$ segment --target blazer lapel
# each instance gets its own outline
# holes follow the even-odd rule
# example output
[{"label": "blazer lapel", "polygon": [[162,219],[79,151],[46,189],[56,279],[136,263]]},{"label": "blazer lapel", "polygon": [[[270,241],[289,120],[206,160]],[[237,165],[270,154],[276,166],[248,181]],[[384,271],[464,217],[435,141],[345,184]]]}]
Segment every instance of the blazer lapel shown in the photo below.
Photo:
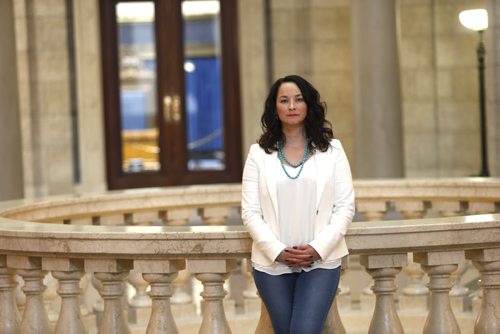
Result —
[{"label": "blazer lapel", "polygon": [[266,182],[268,189],[272,202],[276,216],[278,218],[278,205],[277,201],[276,178],[276,171],[279,166],[276,165],[279,164],[279,160],[277,157],[277,152],[273,152],[270,154],[265,154],[264,162],[265,166],[265,170]]},{"label": "blazer lapel", "polygon": [[324,189],[326,182],[326,177],[331,174],[329,169],[334,167],[329,163],[329,155],[330,157],[329,151],[325,152],[315,151],[314,157],[317,171],[316,178],[316,208],[318,208]]}]

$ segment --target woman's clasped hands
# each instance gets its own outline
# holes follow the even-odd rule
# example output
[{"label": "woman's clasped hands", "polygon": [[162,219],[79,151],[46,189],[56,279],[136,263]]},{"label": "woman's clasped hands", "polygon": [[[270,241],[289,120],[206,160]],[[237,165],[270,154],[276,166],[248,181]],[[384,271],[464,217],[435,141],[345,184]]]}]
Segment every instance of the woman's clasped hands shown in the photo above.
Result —
[{"label": "woman's clasped hands", "polygon": [[276,260],[285,264],[290,267],[307,267],[312,265],[316,261],[321,259],[320,255],[317,252],[312,246],[308,245],[299,245],[301,246],[287,247],[277,256]]}]

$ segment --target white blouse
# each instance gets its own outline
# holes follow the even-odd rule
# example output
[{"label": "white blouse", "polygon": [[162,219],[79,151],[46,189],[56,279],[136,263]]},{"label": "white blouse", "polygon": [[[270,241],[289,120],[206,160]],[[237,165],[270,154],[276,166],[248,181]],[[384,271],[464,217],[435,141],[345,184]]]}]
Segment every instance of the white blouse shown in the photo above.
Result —
[{"label": "white blouse", "polygon": [[[282,169],[281,164],[277,164],[280,170],[276,170],[279,226],[279,240],[290,247],[302,245],[306,245],[314,239],[314,218],[316,214],[316,168],[315,159],[311,158],[306,161],[300,176],[296,179],[290,179]],[[275,261],[271,266],[263,266],[253,262],[254,269],[273,275],[279,275],[292,272],[309,271],[317,268],[332,269],[340,266],[342,260],[335,260],[333,261],[315,261],[311,267],[293,268],[288,267],[286,264]],[[296,168],[285,165],[288,174],[293,177],[299,172],[300,167]]]}]

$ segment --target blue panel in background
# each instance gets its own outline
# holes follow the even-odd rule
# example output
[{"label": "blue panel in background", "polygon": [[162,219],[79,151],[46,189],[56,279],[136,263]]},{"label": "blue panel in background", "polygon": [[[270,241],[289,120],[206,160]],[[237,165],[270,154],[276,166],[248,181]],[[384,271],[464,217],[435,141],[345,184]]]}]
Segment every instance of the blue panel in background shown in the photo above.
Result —
[{"label": "blue panel in background", "polygon": [[202,58],[189,58],[186,62],[191,62],[194,66],[194,71],[190,72],[186,72],[186,86],[187,94],[186,98],[188,141],[191,150],[198,151],[202,151],[221,150],[223,141],[222,131],[223,125],[222,116],[221,95],[220,60],[215,57],[204,57]]}]

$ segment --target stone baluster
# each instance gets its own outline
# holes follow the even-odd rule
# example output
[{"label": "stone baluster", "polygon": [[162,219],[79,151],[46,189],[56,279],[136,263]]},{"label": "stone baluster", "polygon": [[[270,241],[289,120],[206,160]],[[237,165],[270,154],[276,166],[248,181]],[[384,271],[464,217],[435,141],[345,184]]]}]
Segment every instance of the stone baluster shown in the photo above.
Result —
[{"label": "stone baluster", "polygon": [[193,273],[198,280],[202,282],[203,286],[203,291],[201,295],[204,301],[203,318],[199,333],[202,334],[229,334],[231,331],[225,315],[223,304],[223,299],[227,293],[223,288],[224,282],[232,270],[236,267],[237,263],[235,259],[210,259],[208,260],[188,260],[188,270]]},{"label": "stone baluster", "polygon": [[43,282],[46,272],[42,270],[40,257],[12,256],[8,255],[7,258],[7,266],[11,268],[16,268],[18,274],[24,279],[24,285],[22,290],[26,296],[26,303],[21,324],[21,333],[26,334],[41,334],[52,333],[52,329],[50,325],[49,319],[44,306],[42,294],[45,289]]},{"label": "stone baluster", "polygon": [[115,260],[85,259],[85,271],[94,272],[94,276],[101,281],[100,295],[104,300],[104,311],[101,323],[99,327],[98,334],[129,334],[130,330],[123,310],[124,283],[132,266],[132,262],[127,260]]},{"label": "stone baluster", "polygon": [[[104,301],[100,295],[97,295],[99,296],[95,298],[95,302],[92,308],[92,312],[95,314],[96,318],[97,326],[99,326],[102,322],[102,316],[104,312]],[[101,290],[102,286],[101,281],[98,280],[93,273],[90,273],[90,279],[92,287],[98,292]]]},{"label": "stone baluster", "polygon": [[408,276],[408,283],[402,290],[403,294],[400,298],[400,304],[401,308],[408,309],[412,309],[427,310],[427,299],[429,294],[429,290],[424,281],[425,275],[421,268],[420,264],[413,262],[413,253],[408,253],[408,265],[403,268],[403,272]]},{"label": "stone baluster", "polygon": [[265,305],[262,301],[261,304],[261,311],[258,323],[256,329],[255,333],[264,334],[275,334],[270,318],[269,314]]},{"label": "stone baluster", "polygon": [[403,254],[371,255],[362,255],[359,262],[363,265],[374,280],[374,284],[372,289],[376,297],[375,310],[369,328],[369,333],[389,333],[393,334],[400,333],[404,333],[401,323],[396,310],[394,296],[397,289],[394,281],[396,276],[407,263],[407,253]]},{"label": "stone baluster", "polygon": [[441,217],[447,217],[458,216],[463,210],[462,205],[460,202],[456,201],[433,201],[432,204],[432,208],[436,211],[438,212]]},{"label": "stone baluster", "polygon": [[423,269],[429,276],[429,287],[431,299],[429,311],[424,328],[423,334],[446,333],[454,334],[461,332],[451,306],[449,293],[452,287],[451,279],[451,275],[457,268],[459,263],[464,261],[464,251],[435,251],[437,252],[414,253],[414,258],[415,262],[420,263]]},{"label": "stone baluster", "polygon": [[20,331],[21,318],[16,305],[15,298],[15,288],[17,284],[14,278],[14,271],[7,267],[6,255],[0,255],[0,333],[7,334],[18,334]]},{"label": "stone baluster", "polygon": [[190,272],[186,270],[180,270],[176,278],[174,279],[173,284],[174,294],[172,297],[172,303],[181,305],[186,304],[191,304],[193,297],[187,292],[188,286],[191,282],[192,277]]},{"label": "stone baluster", "polygon": [[422,219],[425,213],[425,206],[423,201],[398,201],[395,203],[395,207],[396,211],[400,212],[405,218],[406,219]]},{"label": "stone baluster", "polygon": [[351,289],[349,285],[343,284],[344,280],[342,279],[349,268],[350,264],[349,263],[350,256],[343,256],[341,264],[341,277],[337,291],[336,297],[336,301],[337,307],[341,309],[343,308],[350,309],[351,299]]},{"label": "stone baluster", "polygon": [[139,212],[134,212],[132,215],[132,219],[131,224],[134,225],[143,225],[141,226],[147,225],[151,225],[155,223],[158,219],[158,213],[155,211],[137,211]]},{"label": "stone baluster", "polygon": [[141,271],[136,270],[134,265],[134,270],[130,271],[128,278],[128,282],[135,288],[135,293],[132,297],[130,301],[130,305],[137,308],[146,307],[151,307],[151,299],[149,298],[147,290],[148,290],[149,283],[143,279]]},{"label": "stone baluster", "polygon": [[[187,270],[180,270],[172,282],[173,291],[173,295],[170,300],[171,303],[174,309],[174,313],[177,313],[185,315],[195,314],[196,310],[196,306],[192,303],[193,299],[189,292],[192,276]],[[178,209],[171,209],[164,211],[159,211],[158,216],[166,226],[183,226],[188,225],[189,220],[193,214],[193,209],[187,208],[180,208]]]},{"label": "stone baluster", "polygon": [[[428,288],[425,285],[424,279],[425,275],[422,270],[419,264],[415,263],[413,260],[413,253],[408,253],[408,265],[403,268],[403,272],[409,277],[408,285],[402,290],[403,294],[400,299],[400,307],[407,309],[427,309],[427,299],[429,292]],[[426,210],[425,202],[421,201],[397,201],[395,205],[396,210],[402,214],[405,219],[419,219],[423,218]]]},{"label": "stone baluster", "polygon": [[337,290],[336,296],[333,302],[326,319],[322,330],[322,334],[345,334],[346,332],[345,328],[341,320],[338,309],[338,305],[337,298],[340,294],[340,290]]},{"label": "stone baluster", "polygon": [[350,308],[351,298],[351,288],[347,285],[343,284],[341,279],[336,296],[336,300],[337,304],[340,309],[348,309]]},{"label": "stone baluster", "polygon": [[231,213],[231,207],[207,207],[200,210],[200,214],[202,218],[204,224],[209,225],[225,225],[227,220]]},{"label": "stone baluster", "polygon": [[192,214],[192,209],[171,209],[167,211],[161,211],[158,213],[158,217],[162,220],[164,224],[171,226],[183,226],[187,225],[190,218]]},{"label": "stone baluster", "polygon": [[500,333],[500,248],[489,249],[473,250],[466,251],[466,257],[472,261],[481,274],[481,280],[480,285],[483,293],[480,311],[475,324],[474,334],[491,334]]},{"label": "stone baluster", "polygon": [[172,282],[177,275],[179,271],[185,268],[185,260],[134,260],[134,268],[142,273],[144,279],[151,284],[151,288],[149,294],[152,300],[151,313],[146,332],[146,334],[175,334],[179,332],[175,323],[171,308],[170,299],[173,295]]},{"label": "stone baluster", "polygon": [[[339,280],[339,285],[336,292],[336,296],[327,316],[325,323],[323,327],[322,334],[345,334],[346,331],[339,314],[339,303],[340,297],[347,289],[349,293],[351,288],[347,287],[341,287],[341,280]],[[344,256],[341,261],[341,272],[340,279],[344,275],[349,266],[349,260],[348,256]],[[345,289],[344,291],[341,289]]]},{"label": "stone baluster", "polygon": [[90,284],[89,280],[90,278],[90,274],[85,272],[80,280],[80,307],[81,313],[84,317],[88,315],[89,315],[90,311],[87,305],[87,294],[89,294],[90,289],[89,291]]},{"label": "stone baluster", "polygon": [[464,299],[468,296],[469,292],[468,288],[462,284],[462,277],[468,268],[468,262],[462,262],[458,264],[457,269],[451,275],[451,279],[453,286],[450,292],[451,302],[452,300],[452,306],[456,312],[464,312],[465,308],[464,305],[465,301]]},{"label": "stone baluster", "polygon": [[44,258],[42,261],[42,266],[44,270],[52,271],[52,276],[59,281],[59,288],[57,292],[61,297],[61,306],[55,332],[57,334],[83,334],[87,333],[83,323],[80,308],[80,280],[83,275],[84,267],[83,260],[77,259],[51,258]]},{"label": "stone baluster", "polygon": [[43,282],[46,288],[44,292],[42,297],[44,302],[44,306],[47,312],[50,323],[55,323],[58,318],[58,310],[56,309],[55,302],[57,302],[58,297],[57,290],[57,286],[58,284],[56,279],[52,275],[48,269],[45,269],[42,261],[42,269],[48,272],[48,273],[44,278]]},{"label": "stone baluster", "polygon": [[[383,219],[387,213],[387,201],[363,201],[356,204],[357,211],[361,212],[366,220],[371,221],[378,221]],[[374,295],[372,290],[370,286],[366,286],[362,289],[361,304],[361,308],[372,308],[374,301]]]},{"label": "stone baluster", "polygon": [[356,204],[358,211],[363,214],[364,218],[369,221],[375,221],[382,220],[385,215],[386,215],[387,211],[387,205],[386,201],[362,201]]},{"label": "stone baluster", "polygon": [[249,313],[253,311],[257,311],[260,309],[261,303],[256,286],[255,285],[253,274],[252,272],[253,270],[250,259],[243,259],[242,266],[242,270],[243,276],[246,280],[247,286],[243,293],[245,312]]},{"label": "stone baluster", "polygon": [[21,315],[24,313],[24,309],[26,304],[26,297],[24,293],[22,291],[22,287],[24,283],[22,279],[22,277],[17,274],[16,274],[14,278],[15,282],[16,280],[17,286],[15,292],[15,298],[17,306],[18,309]]},{"label": "stone baluster", "polygon": [[130,272],[128,277],[128,281],[134,288],[136,292],[130,301],[129,317],[129,321],[136,324],[141,322],[142,317],[141,314],[149,311],[151,307],[152,303],[151,299],[148,295],[147,290],[149,283],[145,280],[144,280],[141,272],[135,269]]},{"label": "stone baluster", "polygon": [[467,212],[470,214],[480,214],[495,213],[495,202],[476,202],[470,201],[468,207]]}]

